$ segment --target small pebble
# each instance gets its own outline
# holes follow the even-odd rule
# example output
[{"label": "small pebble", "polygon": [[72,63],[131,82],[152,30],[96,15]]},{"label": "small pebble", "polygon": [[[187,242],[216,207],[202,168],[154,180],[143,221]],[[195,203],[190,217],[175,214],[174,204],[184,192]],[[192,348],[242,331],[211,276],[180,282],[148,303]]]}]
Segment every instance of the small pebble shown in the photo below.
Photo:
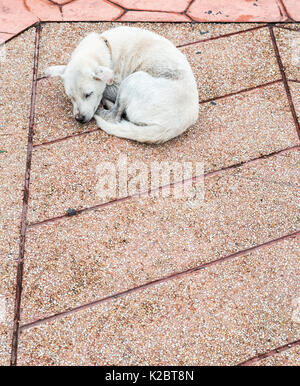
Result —
[{"label": "small pebble", "polygon": [[77,211],[74,209],[73,208],[69,208],[67,211],[67,215],[69,216],[73,216],[77,215]]}]

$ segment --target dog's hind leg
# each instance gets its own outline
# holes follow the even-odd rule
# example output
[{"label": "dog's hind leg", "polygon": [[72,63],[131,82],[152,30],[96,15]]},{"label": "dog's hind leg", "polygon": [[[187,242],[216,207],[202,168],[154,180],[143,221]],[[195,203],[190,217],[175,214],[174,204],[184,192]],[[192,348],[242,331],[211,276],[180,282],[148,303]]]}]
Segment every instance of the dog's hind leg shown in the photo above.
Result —
[{"label": "dog's hind leg", "polygon": [[126,105],[120,96],[121,95],[118,95],[115,104],[113,104],[110,102],[107,104],[111,106],[110,110],[101,109],[97,111],[97,114],[101,117],[107,121],[114,122],[118,122],[120,121],[125,110]]},{"label": "dog's hind leg", "polygon": [[103,106],[108,110],[110,110],[114,107],[115,103],[108,99],[103,99],[102,102]]}]

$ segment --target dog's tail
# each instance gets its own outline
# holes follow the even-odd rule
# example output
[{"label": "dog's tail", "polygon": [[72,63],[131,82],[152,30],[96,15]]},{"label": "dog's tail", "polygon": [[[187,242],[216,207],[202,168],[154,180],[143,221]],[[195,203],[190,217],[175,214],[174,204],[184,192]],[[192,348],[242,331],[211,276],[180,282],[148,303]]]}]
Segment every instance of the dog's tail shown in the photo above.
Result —
[{"label": "dog's tail", "polygon": [[96,114],[94,117],[96,121],[98,126],[104,131],[109,134],[114,135],[118,137],[125,138],[133,140],[144,143],[148,143],[157,144],[165,142],[172,138],[167,135],[168,131],[164,127],[157,125],[139,125],[123,119],[119,122],[112,122],[104,120],[103,118]]}]

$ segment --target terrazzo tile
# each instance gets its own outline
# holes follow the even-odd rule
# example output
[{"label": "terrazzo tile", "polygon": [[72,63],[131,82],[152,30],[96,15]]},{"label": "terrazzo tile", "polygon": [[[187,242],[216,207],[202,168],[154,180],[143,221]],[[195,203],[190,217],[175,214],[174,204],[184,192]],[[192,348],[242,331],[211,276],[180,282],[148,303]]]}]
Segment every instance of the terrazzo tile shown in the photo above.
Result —
[{"label": "terrazzo tile", "polygon": [[47,79],[42,79],[38,81],[35,115],[34,140],[33,140],[34,144],[45,142],[91,130],[97,129],[97,126],[94,120],[87,124],[83,125],[79,123],[74,119],[73,112],[73,108],[71,103],[65,94],[63,82],[54,78]]},{"label": "terrazzo tile", "polygon": [[299,329],[291,319],[291,301],[300,292],[299,279],[299,238],[286,240],[279,243],[183,277],[171,280],[130,294],[126,296],[23,331],[21,335],[19,349],[19,365],[235,365],[260,353],[300,338]]},{"label": "terrazzo tile", "polygon": [[43,25],[43,29],[41,37],[40,48],[40,76],[47,65],[65,64],[69,59],[72,52],[83,38],[90,32],[98,31],[100,33],[108,29],[120,26],[134,26],[140,28],[144,28],[160,34],[165,37],[171,40],[174,44],[179,45],[231,33],[236,32],[255,27],[258,24],[252,23],[228,24],[201,23],[197,24],[185,23],[125,23],[118,22],[106,23],[98,23],[52,23]]},{"label": "terrazzo tile", "polygon": [[78,217],[68,218],[30,228],[27,234],[23,296],[22,301],[22,323],[24,323],[57,313],[95,300],[195,266],[296,231],[299,220],[297,212],[299,183],[298,175],[300,156],[299,151],[293,151],[209,177],[205,178],[205,201],[195,202],[187,197],[177,198],[172,195],[168,197],[142,197],[121,202],[94,211],[83,213]]},{"label": "terrazzo tile", "polygon": [[1,90],[0,103],[1,107],[0,122],[0,179],[1,183],[0,190],[0,365],[8,365],[10,360],[11,340],[15,294],[16,265],[19,249],[20,228],[23,194],[24,177],[26,161],[27,137],[28,120],[30,105],[30,97],[34,44],[34,31],[29,31],[6,44],[6,60],[0,63],[0,74]]},{"label": "terrazzo tile", "polygon": [[283,0],[283,2],[285,6],[289,17],[296,21],[300,21],[300,5],[298,1],[294,0]]},{"label": "terrazzo tile", "polygon": [[297,346],[289,349],[285,351],[271,356],[253,363],[254,366],[300,366],[300,347],[299,345]]},{"label": "terrazzo tile", "polygon": [[205,22],[215,21],[232,22],[266,21],[268,22],[285,20],[286,16],[281,14],[281,8],[278,2],[271,0],[235,0],[234,2],[226,0],[216,0],[213,2],[209,0],[195,0],[191,5],[187,13],[191,17],[196,21]]},{"label": "terrazzo tile", "polygon": [[269,32],[267,28],[263,28],[255,31],[249,31],[244,33],[215,40],[196,44],[181,48],[182,52],[186,55],[194,71],[198,84],[200,99],[204,100],[224,95],[238,91],[242,89],[249,88],[281,78],[280,72],[277,63],[273,50]]},{"label": "terrazzo tile", "polygon": [[[122,155],[128,156],[128,165],[137,165],[142,161],[150,168],[152,161],[189,162],[204,162],[205,172],[218,169],[277,151],[291,146],[298,145],[299,141],[285,95],[283,85],[279,83],[219,100],[213,104],[209,103],[201,105],[198,123],[191,129],[179,137],[161,146],[149,146],[118,138],[99,131],[53,144],[35,148],[33,154],[29,208],[29,221],[33,222],[63,214],[70,207],[78,209],[88,206],[92,206],[119,197],[115,195],[101,199],[97,194],[96,188],[99,176],[97,166],[102,162],[117,162]],[[48,88],[44,103],[39,104],[36,129],[38,140],[50,140],[79,131],[81,126],[72,123],[72,118],[68,118],[70,107],[55,99],[55,90]],[[89,124],[86,129],[95,129],[94,124]],[[53,104],[59,105],[55,111]],[[60,111],[65,107],[67,111]]]},{"label": "terrazzo tile", "polygon": [[33,65],[35,33],[35,29],[33,28],[20,35],[16,38],[12,40],[5,45],[5,59],[0,61],[0,82],[1,86],[0,103],[1,114],[0,115],[0,133],[10,134],[14,133],[22,133],[26,136],[28,125],[30,106],[32,82]]},{"label": "terrazzo tile", "polygon": [[300,35],[298,31],[292,31],[278,28],[274,28],[274,32],[276,39],[279,51],[284,68],[286,75],[288,79],[296,80],[300,80]]}]

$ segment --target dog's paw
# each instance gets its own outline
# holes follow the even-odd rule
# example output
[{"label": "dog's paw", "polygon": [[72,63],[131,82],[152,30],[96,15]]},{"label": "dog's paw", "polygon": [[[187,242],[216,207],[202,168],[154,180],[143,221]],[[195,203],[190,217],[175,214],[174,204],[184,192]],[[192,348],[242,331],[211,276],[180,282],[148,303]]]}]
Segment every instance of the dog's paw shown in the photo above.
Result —
[{"label": "dog's paw", "polygon": [[62,77],[64,73],[66,66],[62,65],[60,66],[50,66],[46,68],[43,72],[44,76],[47,77],[58,77],[56,76]]}]

